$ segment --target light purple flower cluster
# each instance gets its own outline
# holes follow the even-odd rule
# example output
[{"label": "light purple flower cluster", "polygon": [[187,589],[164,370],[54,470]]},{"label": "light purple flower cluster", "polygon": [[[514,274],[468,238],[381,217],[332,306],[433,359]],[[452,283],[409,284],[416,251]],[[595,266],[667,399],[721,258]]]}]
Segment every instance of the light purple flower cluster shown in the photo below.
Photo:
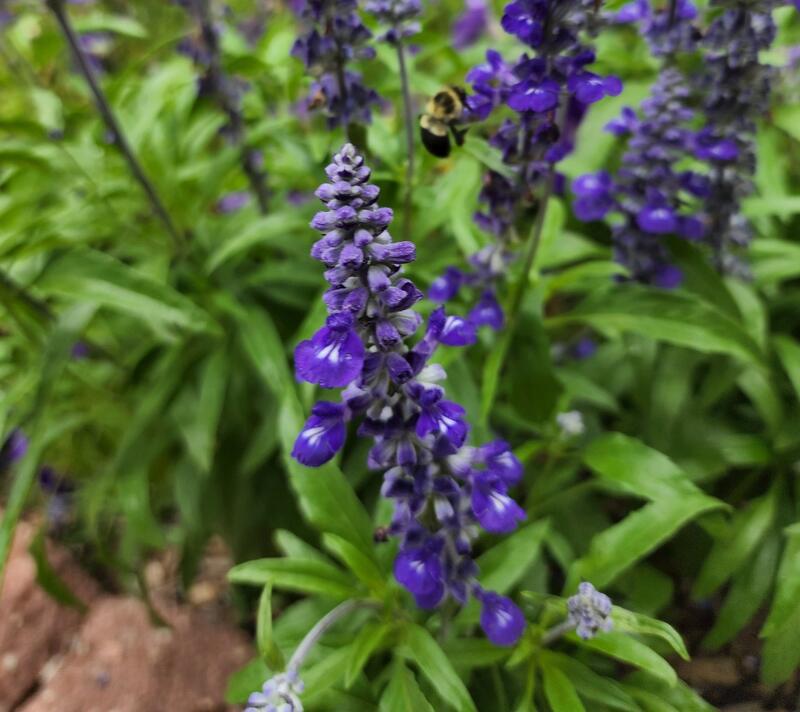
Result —
[{"label": "light purple flower cluster", "polygon": [[678,165],[687,155],[696,136],[689,126],[694,114],[687,106],[690,90],[682,73],[672,67],[662,71],[648,98],[641,104],[641,118],[630,108],[624,109],[621,117],[611,122],[607,129],[616,135],[628,137],[628,145],[619,170],[614,177],[604,171],[579,177],[571,185],[576,197],[574,212],[579,219],[586,221],[602,219],[609,212],[616,212],[622,220],[612,227],[616,260],[628,268],[633,279],[667,288],[675,287],[682,281],[682,272],[671,262],[668,249],[660,238],[665,235],[678,235],[689,240],[702,240],[707,232],[704,218],[698,215],[697,202],[709,194],[708,178],[695,172],[678,170]]},{"label": "light purple flower cluster", "polygon": [[304,685],[295,671],[286,673],[279,673],[265,682],[261,690],[250,695],[244,712],[303,712],[304,708],[299,696],[304,691]]},{"label": "light purple flower cluster", "polygon": [[670,6],[653,7],[649,0],[634,0],[606,17],[612,22],[620,24],[638,23],[642,34],[647,40],[653,55],[659,57],[673,55],[678,52],[687,52],[696,49],[702,33],[692,22],[698,16],[697,7],[689,0],[676,0],[674,9]]},{"label": "light purple flower cluster", "polygon": [[315,78],[307,102],[308,109],[324,108],[330,128],[355,122],[369,123],[371,119],[371,107],[379,102],[378,94],[364,85],[361,75],[346,68],[352,59],[372,59],[375,55],[374,49],[364,45],[372,36],[359,17],[357,0],[300,0],[292,5],[310,28],[296,40],[291,51],[292,56],[300,59]]},{"label": "light purple flower cluster", "polygon": [[474,216],[477,224],[497,239],[471,258],[472,274],[466,275],[451,269],[435,283],[431,297],[441,301],[454,297],[463,284],[477,288],[482,296],[477,312],[484,315],[485,323],[499,329],[503,325],[502,313],[495,297],[496,283],[506,272],[513,255],[509,247],[513,228],[526,208],[538,206],[536,188],[552,178],[555,165],[572,151],[575,131],[587,107],[605,97],[619,94],[622,87],[619,78],[598,76],[587,68],[595,61],[594,52],[581,41],[581,36],[592,28],[595,6],[594,0],[516,0],[506,6],[501,22],[504,29],[530,48],[532,56],[525,52],[515,63],[507,63],[496,50],[488,50],[485,63],[472,69],[466,77],[475,92],[466,100],[472,120],[485,120],[496,109],[505,105],[517,113],[514,119],[505,119],[489,142],[501,151],[508,172],[488,171],[479,198],[486,208]]},{"label": "light purple flower cluster", "polygon": [[343,388],[341,402],[318,401],[295,443],[292,455],[304,465],[317,466],[331,459],[344,445],[346,421],[359,420],[358,434],[375,440],[367,461],[370,467],[384,472],[383,495],[395,502],[390,532],[402,540],[394,568],[396,579],[412,593],[420,607],[433,608],[450,596],[463,604],[471,594],[483,602],[482,626],[491,640],[500,645],[514,644],[524,629],[523,615],[509,599],[483,590],[476,580],[477,568],[471,556],[471,544],[480,527],[495,533],[510,532],[525,515],[507,492],[522,477],[522,466],[505,442],[498,441],[479,447],[466,446],[468,428],[463,407],[446,399],[441,382],[446,376],[442,366],[428,362],[439,344],[466,345],[475,339],[474,327],[461,317],[447,316],[440,307],[431,314],[425,334],[412,346],[407,342],[423,321],[413,307],[423,295],[402,273],[402,266],[416,259],[412,242],[394,242],[387,231],[393,211],[377,206],[378,188],[369,183],[370,170],[352,145],[346,144],[326,169],[329,180],[315,192],[328,209],[316,214],[310,225],[324,235],[312,248],[312,256],[327,266],[325,277],[330,286],[324,297],[329,314],[325,326],[295,350],[296,374],[301,379],[328,388]]},{"label": "light purple flower cluster", "polygon": [[374,15],[384,25],[389,29],[377,39],[396,45],[403,40],[416,34],[420,31],[420,23],[415,20],[421,12],[421,0],[366,0],[365,9]]},{"label": "light purple flower cluster", "polygon": [[590,582],[583,582],[579,585],[578,592],[567,600],[568,616],[567,621],[575,626],[577,635],[584,640],[595,637],[598,631],[609,632],[612,628],[612,621],[611,617],[612,607],[611,599],[606,595],[596,590]]}]

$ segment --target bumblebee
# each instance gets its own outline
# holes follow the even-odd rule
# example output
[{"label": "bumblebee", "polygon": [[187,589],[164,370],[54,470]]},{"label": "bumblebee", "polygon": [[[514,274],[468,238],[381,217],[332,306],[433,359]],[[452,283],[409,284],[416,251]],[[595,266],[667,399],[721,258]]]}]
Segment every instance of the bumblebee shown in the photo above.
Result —
[{"label": "bumblebee", "polygon": [[452,133],[457,145],[463,145],[466,129],[456,128],[463,116],[466,94],[460,87],[448,86],[436,93],[427,103],[425,112],[420,116],[419,123],[422,142],[425,147],[432,155],[442,158],[449,156],[451,150],[450,133]]}]

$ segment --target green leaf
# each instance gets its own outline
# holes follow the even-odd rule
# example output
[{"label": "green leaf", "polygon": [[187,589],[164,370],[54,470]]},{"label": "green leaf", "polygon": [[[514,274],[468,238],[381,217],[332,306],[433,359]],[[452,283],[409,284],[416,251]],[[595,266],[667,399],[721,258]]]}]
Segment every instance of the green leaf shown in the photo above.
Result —
[{"label": "green leaf", "polygon": [[780,537],[775,533],[768,536],[749,559],[733,577],[731,586],[717,616],[712,628],[703,640],[703,646],[708,649],[715,650],[728,642],[756,615],[774,582],[780,551]]},{"label": "green leaf", "polygon": [[291,559],[301,559],[319,561],[329,565],[333,565],[333,561],[316,548],[288,530],[276,530],[274,537],[275,544],[284,556]]},{"label": "green leaf", "polygon": [[274,642],[272,630],[272,583],[266,583],[260,597],[256,624],[256,641],[258,650],[267,665],[273,670],[282,669],[285,665],[282,653]]},{"label": "green leaf", "polygon": [[478,137],[473,134],[468,134],[465,139],[462,149],[464,152],[489,169],[505,177],[510,179],[514,177],[514,173],[503,160],[501,152],[496,148],[490,145],[486,140]]},{"label": "green leaf", "polygon": [[758,284],[769,284],[795,278],[800,272],[800,244],[786,240],[766,238],[760,238],[753,243],[751,250],[751,256],[754,275]]},{"label": "green leaf", "polygon": [[784,622],[775,626],[763,645],[762,654],[761,679],[768,686],[775,686],[784,682],[792,676],[800,665],[800,601],[795,601],[794,608]]},{"label": "green leaf", "polygon": [[304,515],[318,530],[336,535],[352,544],[377,564],[372,535],[372,524],[369,516],[345,477],[332,462],[317,468],[305,468],[290,456],[295,440],[305,421],[293,379],[290,374],[282,342],[272,321],[264,311],[251,307],[236,315],[241,325],[241,334],[246,351],[264,384],[280,401],[278,424],[284,462],[290,477],[290,483],[297,495]]},{"label": "green leaf", "polygon": [[80,32],[111,32],[136,39],[145,39],[148,35],[147,29],[135,19],[129,16],[113,15],[97,12],[92,12],[91,14],[77,17],[74,21],[75,28]]},{"label": "green leaf", "polygon": [[39,283],[42,290],[102,306],[128,314],[140,320],[159,335],[167,339],[174,339],[179,331],[219,333],[219,328],[205,311],[197,306],[190,300],[170,287],[149,277],[126,265],[107,254],[88,249],[75,249],[55,259],[48,267]]},{"label": "green leaf", "polygon": [[786,529],[787,541],[782,556],[776,579],[777,583],[773,601],[766,621],[760,634],[764,637],[770,637],[786,626],[787,622],[800,606],[800,530],[792,529]]},{"label": "green leaf", "polygon": [[716,540],[699,573],[693,588],[693,596],[698,599],[708,597],[730,578],[743,564],[749,558],[773,524],[776,512],[778,488],[773,488],[771,492],[749,503],[746,509],[736,514],[726,534]]},{"label": "green leaf", "polygon": [[673,706],[665,701],[656,694],[639,688],[633,685],[626,685],[625,688],[635,700],[639,702],[642,708],[646,712],[681,712]]},{"label": "green leaf", "polygon": [[[636,439],[620,433],[608,433],[593,440],[584,453],[583,462],[606,481],[612,483],[631,495],[646,498],[656,503],[681,497],[705,497],[700,489],[692,483],[687,474],[677,465],[665,455],[653,449]],[[712,502],[722,505],[719,501],[707,498]]]},{"label": "green leaf", "polygon": [[384,590],[386,585],[385,576],[374,559],[365,555],[361,550],[341,537],[331,534],[323,534],[323,545],[353,572],[358,579],[372,590],[379,593]]},{"label": "green leaf", "polygon": [[683,496],[671,496],[662,501],[649,503],[595,536],[586,555],[573,564],[569,576],[570,588],[574,588],[581,579],[590,580],[600,588],[614,581],[618,576],[670,538],[687,523],[701,514],[724,506],[719,500],[700,494]]},{"label": "green leaf", "polygon": [[657,637],[664,641],[682,658],[688,661],[690,657],[681,636],[672,626],[667,623],[645,615],[627,610],[615,605],[612,610],[612,618],[614,625],[614,629],[620,632],[626,632]]},{"label": "green leaf", "polygon": [[585,709],[570,679],[559,667],[548,664],[544,658],[541,665],[544,693],[553,712],[584,712]]},{"label": "green leaf", "polygon": [[423,675],[429,680],[443,701],[460,712],[477,712],[475,705],[470,696],[468,690],[439,645],[424,628],[411,623],[406,629],[406,639],[402,649],[404,655],[415,661]]},{"label": "green leaf", "polygon": [[671,684],[664,680],[642,671],[637,671],[626,677],[626,687],[634,686],[657,695],[663,700],[681,712],[715,712],[716,708],[704,701],[698,694],[679,679],[675,684]]},{"label": "green leaf", "polygon": [[639,712],[639,708],[629,694],[616,682],[597,673],[583,663],[570,656],[544,649],[541,653],[542,661],[561,670],[573,684],[582,697],[595,703],[617,710],[625,712]]},{"label": "green leaf", "polygon": [[44,528],[39,528],[29,547],[29,551],[36,565],[36,579],[41,588],[60,604],[74,608],[82,613],[87,610],[86,604],[71,590],[69,586],[53,568],[48,560],[45,543],[45,533]]},{"label": "green leaf", "polygon": [[82,334],[95,312],[93,305],[81,304],[69,309],[61,316],[47,339],[41,358],[39,369],[40,376],[37,382],[31,424],[28,431],[29,447],[24,457],[16,466],[0,524],[0,587],[2,587],[5,566],[16,527],[36,478],[44,452],[51,439],[61,433],[57,428],[49,431],[45,429],[44,414],[54,387],[70,360],[72,347]]},{"label": "green leaf", "polygon": [[778,335],[774,337],[773,343],[774,347],[783,367],[787,374],[795,392],[796,398],[800,401],[800,345],[793,338],[783,335]]},{"label": "green leaf", "polygon": [[402,662],[398,661],[394,666],[390,680],[380,700],[379,707],[379,712],[435,712],[433,708],[420,689],[414,675]]},{"label": "green leaf", "polygon": [[604,654],[644,670],[672,685],[677,681],[677,675],[667,661],[647,646],[634,638],[621,632],[611,631],[612,632],[599,634],[594,638],[583,641],[574,634],[570,634],[570,638],[581,646]]},{"label": "green leaf", "polygon": [[485,588],[502,593],[507,593],[521,580],[532,565],[539,557],[542,543],[549,527],[549,520],[541,520],[525,526],[504,539],[479,557],[476,562],[481,573],[481,583]]},{"label": "green leaf", "polygon": [[234,583],[263,586],[269,584],[275,587],[304,593],[325,595],[335,598],[348,598],[358,595],[358,591],[347,575],[335,567],[320,561],[306,560],[277,559],[259,559],[243,563],[233,567],[228,574],[229,580]]},{"label": "green leaf", "polygon": [[345,675],[345,686],[349,688],[361,673],[368,660],[379,648],[387,636],[391,631],[391,627],[385,623],[369,622],[363,626],[349,646],[350,655]]},{"label": "green leaf", "polygon": [[229,677],[225,694],[225,701],[230,704],[244,704],[252,692],[259,691],[265,681],[270,675],[270,671],[261,657],[256,657],[234,673]]},{"label": "green leaf", "polygon": [[627,285],[625,289],[592,294],[574,310],[567,315],[549,319],[546,325],[553,327],[578,322],[587,324],[604,333],[632,332],[658,340],[668,342],[706,353],[719,353],[726,354],[747,362],[763,365],[764,357],[757,344],[743,329],[740,323],[689,294],[631,285]]}]

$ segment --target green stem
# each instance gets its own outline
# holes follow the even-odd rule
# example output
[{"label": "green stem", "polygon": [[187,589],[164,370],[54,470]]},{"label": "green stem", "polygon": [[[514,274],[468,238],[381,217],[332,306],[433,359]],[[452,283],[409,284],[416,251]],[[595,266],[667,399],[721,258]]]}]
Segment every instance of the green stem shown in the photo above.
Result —
[{"label": "green stem", "polygon": [[64,8],[63,0],[45,0],[53,13],[65,38],[92,93],[101,116],[126,161],[131,172],[148,199],[154,212],[161,221],[178,249],[183,246],[183,238],[176,228],[154,186],[143,170],[117,120],[105,95],[95,77],[80,44],[79,40]]},{"label": "green stem", "polygon": [[407,241],[411,236],[413,200],[414,162],[414,127],[413,110],[410,93],[410,87],[403,44],[399,39],[396,45],[404,105],[404,118],[406,139],[407,161],[404,207],[404,236]]},{"label": "green stem", "polygon": [[547,631],[544,634],[540,641],[541,647],[545,647],[551,644],[576,627],[575,624],[567,620],[566,620],[561,623],[554,626]]}]

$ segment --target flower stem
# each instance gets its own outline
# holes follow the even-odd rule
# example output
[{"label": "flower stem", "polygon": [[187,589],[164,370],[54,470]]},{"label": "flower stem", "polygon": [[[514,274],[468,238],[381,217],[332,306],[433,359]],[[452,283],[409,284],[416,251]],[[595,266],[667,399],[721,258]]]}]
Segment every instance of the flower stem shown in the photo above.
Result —
[{"label": "flower stem", "polygon": [[154,212],[163,224],[176,246],[181,249],[184,241],[174,224],[151,182],[133,152],[112,110],[108,101],[94,75],[64,8],[63,0],[45,0],[53,13],[65,38],[92,93],[99,111],[116,144],[122,153],[132,174],[145,193]]},{"label": "flower stem", "polygon": [[575,627],[574,623],[566,620],[561,623],[554,626],[547,631],[545,633],[541,639],[540,643],[543,648],[553,643]]},{"label": "flower stem", "polygon": [[414,127],[413,110],[410,93],[410,87],[406,63],[405,52],[402,40],[398,40],[396,45],[402,90],[403,98],[407,156],[407,164],[404,207],[404,236],[407,241],[411,238],[412,216],[414,169]]},{"label": "flower stem", "polygon": [[261,214],[267,214],[269,195],[265,175],[258,164],[258,152],[245,144],[245,125],[243,115],[237,101],[230,93],[222,67],[217,33],[213,25],[209,9],[209,0],[193,0],[193,4],[204,42],[208,51],[209,61],[207,76],[211,92],[217,105],[227,116],[231,140],[240,148],[240,162],[243,170],[249,181],[251,190],[256,198]]},{"label": "flower stem", "polygon": [[317,623],[306,635],[300,643],[286,666],[286,673],[298,672],[304,661],[315,645],[321,638],[334,624],[354,611],[360,609],[377,609],[381,606],[375,602],[362,600],[348,600],[336,607],[323,617]]}]

